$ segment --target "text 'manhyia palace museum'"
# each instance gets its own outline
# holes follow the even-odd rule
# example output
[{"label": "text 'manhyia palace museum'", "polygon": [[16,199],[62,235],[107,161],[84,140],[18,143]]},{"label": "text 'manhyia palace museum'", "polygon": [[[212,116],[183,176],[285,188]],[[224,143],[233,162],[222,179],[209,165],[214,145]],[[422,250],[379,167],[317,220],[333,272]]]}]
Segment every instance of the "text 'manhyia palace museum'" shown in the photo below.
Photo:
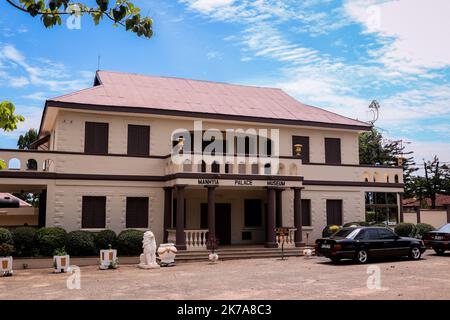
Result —
[{"label": "text 'manhyia palace museum'", "polygon": [[[219,242],[219,246],[236,245],[253,245],[278,246],[275,227],[290,227],[289,243],[298,246],[313,242],[327,225],[366,220],[366,215],[376,216],[378,220],[394,224],[400,220],[403,185],[402,168],[396,167],[359,165],[358,134],[371,129],[371,125],[298,102],[280,89],[102,71],[97,71],[93,87],[46,101],[39,130],[39,140],[35,142],[33,150],[0,150],[0,157],[9,167],[0,171],[0,192],[37,192],[41,194],[39,210],[33,216],[12,216],[5,220],[14,225],[60,226],[69,231],[110,229],[119,232],[126,228],[152,230],[158,242],[174,241],[179,249],[197,250],[205,247],[205,239],[210,236]],[[223,154],[212,153],[225,161],[212,161],[201,157],[202,151],[211,141],[223,143]],[[203,133],[212,128],[222,134],[218,142],[214,136],[205,142]],[[173,159],[175,149],[187,159],[180,162]],[[190,133],[192,138],[176,134],[181,128]],[[237,150],[238,141],[244,141],[244,150]],[[194,150],[195,140],[200,138],[200,147]],[[277,130],[276,142],[270,133]],[[228,135],[238,131],[233,140]],[[270,132],[262,137],[258,132]]]}]

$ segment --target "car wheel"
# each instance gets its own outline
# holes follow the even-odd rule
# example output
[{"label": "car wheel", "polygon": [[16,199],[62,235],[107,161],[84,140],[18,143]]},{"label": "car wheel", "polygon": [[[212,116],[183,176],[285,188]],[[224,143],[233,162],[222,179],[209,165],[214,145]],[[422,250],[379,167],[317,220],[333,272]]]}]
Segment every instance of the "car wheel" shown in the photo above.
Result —
[{"label": "car wheel", "polygon": [[422,254],[419,247],[415,246],[414,246],[410,249],[409,258],[415,260],[420,260]]},{"label": "car wheel", "polygon": [[355,261],[360,264],[363,264],[367,262],[369,257],[368,252],[365,250],[359,250],[358,252],[357,250],[355,257]]},{"label": "car wheel", "polygon": [[330,260],[334,263],[339,263],[341,259],[340,257],[331,257]]},{"label": "car wheel", "polygon": [[444,254],[446,250],[441,248],[433,248],[437,255],[444,255]]}]

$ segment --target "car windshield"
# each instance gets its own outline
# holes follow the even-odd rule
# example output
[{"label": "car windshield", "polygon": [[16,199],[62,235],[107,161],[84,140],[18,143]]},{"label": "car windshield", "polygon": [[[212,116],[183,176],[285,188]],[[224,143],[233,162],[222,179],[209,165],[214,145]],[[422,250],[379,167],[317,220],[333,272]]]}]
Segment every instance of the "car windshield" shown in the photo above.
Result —
[{"label": "car windshield", "polygon": [[359,233],[360,229],[350,228],[345,228],[338,231],[329,238],[343,238],[352,239]]},{"label": "car windshield", "polygon": [[448,233],[450,233],[450,224],[447,224],[443,226],[438,229],[439,232]]}]

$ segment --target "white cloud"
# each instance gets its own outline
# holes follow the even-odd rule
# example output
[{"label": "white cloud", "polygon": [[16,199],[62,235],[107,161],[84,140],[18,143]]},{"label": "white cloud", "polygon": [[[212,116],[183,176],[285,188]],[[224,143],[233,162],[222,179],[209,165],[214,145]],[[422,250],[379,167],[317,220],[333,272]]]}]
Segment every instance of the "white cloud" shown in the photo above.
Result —
[{"label": "white cloud", "polygon": [[30,85],[42,87],[55,92],[65,92],[79,90],[89,86],[92,81],[91,73],[83,72],[78,72],[80,76],[74,79],[63,64],[51,61],[47,59],[39,58],[29,62],[25,56],[11,44],[0,46],[0,63],[3,67],[0,78],[4,80],[4,84],[11,87],[24,87]]},{"label": "white cloud", "polygon": [[190,7],[201,12],[210,12],[213,10],[226,6],[233,4],[234,0],[192,0],[194,1],[189,1],[190,3]]},{"label": "white cloud", "polygon": [[416,141],[412,140],[410,145],[408,145],[407,150],[411,150],[414,151],[414,158],[418,166],[423,165],[423,160],[431,160],[436,154],[442,162],[450,162],[450,143],[446,142],[432,141]]},{"label": "white cloud", "polygon": [[349,16],[364,26],[365,32],[375,34],[381,37],[384,44],[382,48],[373,52],[374,57],[386,66],[407,73],[426,73],[428,69],[443,68],[450,66],[450,41],[448,41],[450,26],[448,15],[450,11],[450,0],[435,0],[431,2],[426,0],[394,0],[380,2],[375,0],[348,0],[344,7]]},{"label": "white cloud", "polygon": [[22,96],[22,98],[31,100],[44,101],[48,98],[48,93],[42,92],[36,92],[34,93]]},{"label": "white cloud", "polygon": [[208,52],[207,53],[207,58],[208,60],[221,59],[223,55],[221,55],[223,54],[217,51],[210,51]]}]

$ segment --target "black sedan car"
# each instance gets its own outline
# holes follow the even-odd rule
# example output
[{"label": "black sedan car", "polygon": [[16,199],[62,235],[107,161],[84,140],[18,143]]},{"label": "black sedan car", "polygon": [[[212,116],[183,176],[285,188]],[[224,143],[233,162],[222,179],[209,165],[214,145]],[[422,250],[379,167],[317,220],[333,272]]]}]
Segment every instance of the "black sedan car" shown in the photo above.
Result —
[{"label": "black sedan car", "polygon": [[425,233],[422,239],[427,247],[432,247],[438,255],[443,255],[446,250],[450,250],[450,224],[446,224],[438,229],[437,230]]},{"label": "black sedan car", "polygon": [[316,254],[320,256],[324,256],[330,259],[334,262],[338,262],[342,259],[352,259],[358,263],[366,263],[371,257],[408,256],[414,260],[419,260],[422,254],[426,249],[423,241],[419,239],[400,237],[388,228],[380,227],[348,227],[340,230],[328,238],[324,238],[316,240]]}]

